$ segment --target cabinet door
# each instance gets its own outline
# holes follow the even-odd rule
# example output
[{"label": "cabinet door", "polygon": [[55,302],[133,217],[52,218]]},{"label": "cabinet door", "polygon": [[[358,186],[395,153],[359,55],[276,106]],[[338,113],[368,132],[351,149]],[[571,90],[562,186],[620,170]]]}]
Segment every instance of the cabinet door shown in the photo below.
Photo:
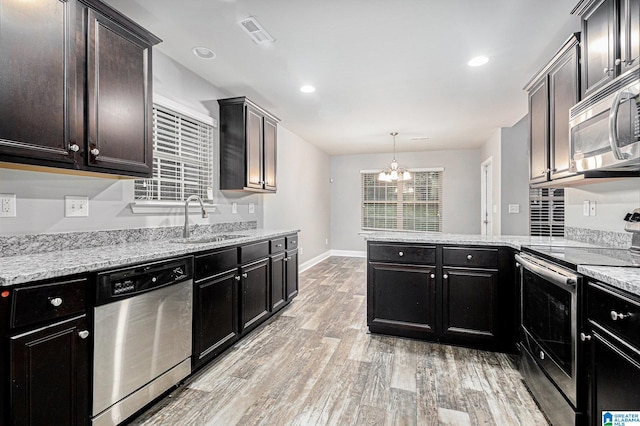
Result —
[{"label": "cabinet door", "polygon": [[247,183],[247,187],[261,189],[263,188],[263,165],[262,161],[263,155],[263,115],[257,110],[248,105],[246,108],[246,157]]},{"label": "cabinet door", "polygon": [[548,100],[548,92],[547,79],[545,77],[529,91],[529,113],[530,157],[530,183],[544,182],[548,180],[549,159],[548,154],[549,105]]},{"label": "cabinet door", "polygon": [[640,61],[640,0],[621,0],[622,4],[621,17],[621,61],[621,74],[638,65]]},{"label": "cabinet door", "polygon": [[77,143],[75,131],[75,115],[76,84],[74,43],[76,1],[44,0],[28,2],[17,0],[3,0],[0,4],[0,160],[23,162],[42,165],[55,165],[66,164],[68,168],[73,166],[75,154],[68,150],[69,146]]},{"label": "cabinet door", "polygon": [[256,326],[269,315],[269,275],[268,270],[269,260],[266,259],[240,268],[242,293],[241,291],[241,332],[245,333]]},{"label": "cabinet door", "polygon": [[237,284],[237,270],[235,268],[217,275],[210,279],[194,284],[194,352],[193,361],[194,367],[202,364],[228,347],[238,338]]},{"label": "cabinet door", "polygon": [[367,313],[367,322],[371,331],[415,338],[433,338],[436,331],[436,307],[435,268],[430,266],[423,266],[392,264],[370,262],[368,274]]},{"label": "cabinet door", "polygon": [[298,253],[296,249],[295,251],[288,251],[285,264],[286,273],[285,271],[286,279],[286,300],[289,301],[298,295],[299,283]]},{"label": "cabinet door", "polygon": [[277,163],[277,127],[276,123],[265,117],[264,122],[264,188],[271,191],[276,191],[277,187],[276,175]]},{"label": "cabinet door", "polygon": [[106,172],[119,172],[130,175],[150,177],[152,173],[151,118],[151,48],[146,42],[99,13],[89,9],[88,13],[87,68],[88,149],[84,156],[88,164],[97,169],[102,169]]},{"label": "cabinet door", "polygon": [[578,44],[567,52],[549,72],[550,120],[550,170],[552,180],[573,174],[570,170],[569,113],[569,109],[577,103],[579,99],[578,76]]},{"label": "cabinet door", "polygon": [[85,315],[28,333],[12,337],[10,341],[11,411],[11,424],[32,425],[72,425],[85,424],[89,414],[87,397],[89,393],[88,355],[87,323]]},{"label": "cabinet door", "polygon": [[640,407],[640,400],[638,394],[638,383],[640,383],[640,355],[636,353],[634,358],[621,346],[615,345],[598,333],[592,332],[591,385],[590,389],[592,401],[592,414],[591,425],[603,425],[603,412],[618,411],[638,411]]},{"label": "cabinet door", "polygon": [[496,325],[498,271],[488,270],[468,270],[443,268],[443,336],[462,336],[481,340],[494,339],[496,335]]},{"label": "cabinet door", "polygon": [[283,307],[286,302],[286,294],[285,253],[281,253],[270,258],[271,291],[270,294],[270,309],[272,313]]},{"label": "cabinet door", "polygon": [[615,14],[615,0],[605,0],[594,8],[585,13],[582,17],[582,43],[583,47],[582,64],[582,82],[583,98],[612,80],[615,76],[614,56],[617,48],[617,32]]}]

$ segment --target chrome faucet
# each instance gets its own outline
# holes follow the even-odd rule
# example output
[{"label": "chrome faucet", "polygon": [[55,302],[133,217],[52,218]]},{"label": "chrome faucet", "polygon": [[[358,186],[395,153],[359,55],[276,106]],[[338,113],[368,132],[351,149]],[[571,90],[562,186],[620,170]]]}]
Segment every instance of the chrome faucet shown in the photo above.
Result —
[{"label": "chrome faucet", "polygon": [[197,195],[191,195],[186,199],[185,204],[185,220],[183,232],[183,238],[189,238],[190,232],[188,222],[188,206],[190,201],[195,200],[199,201],[202,211],[202,218],[209,218],[205,208],[204,204],[201,198]]}]

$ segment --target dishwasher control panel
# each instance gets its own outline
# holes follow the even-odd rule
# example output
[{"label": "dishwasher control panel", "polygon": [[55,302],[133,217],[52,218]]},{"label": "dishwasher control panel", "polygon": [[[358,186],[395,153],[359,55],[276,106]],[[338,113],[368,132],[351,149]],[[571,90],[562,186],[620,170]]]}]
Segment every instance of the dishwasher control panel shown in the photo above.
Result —
[{"label": "dishwasher control panel", "polygon": [[97,277],[96,305],[100,305],[150,291],[157,288],[166,286],[192,279],[193,269],[193,261],[191,256],[171,260],[131,266],[115,270],[99,273]]}]

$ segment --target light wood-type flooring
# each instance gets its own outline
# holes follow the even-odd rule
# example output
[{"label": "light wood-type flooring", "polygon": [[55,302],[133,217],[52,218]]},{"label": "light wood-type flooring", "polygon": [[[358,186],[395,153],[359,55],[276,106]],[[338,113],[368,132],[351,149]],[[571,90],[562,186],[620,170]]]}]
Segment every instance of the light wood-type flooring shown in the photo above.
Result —
[{"label": "light wood-type flooring", "polygon": [[525,387],[511,356],[388,336],[369,334],[366,325],[366,259],[331,257],[301,274],[299,296],[270,322],[260,327],[188,380],[179,388],[146,411],[132,423],[139,425],[548,425]]}]

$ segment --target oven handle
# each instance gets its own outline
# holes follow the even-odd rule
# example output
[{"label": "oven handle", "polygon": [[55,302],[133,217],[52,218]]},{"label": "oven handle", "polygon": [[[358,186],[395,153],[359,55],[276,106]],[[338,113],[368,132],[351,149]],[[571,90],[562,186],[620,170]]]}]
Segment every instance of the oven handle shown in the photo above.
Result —
[{"label": "oven handle", "polygon": [[533,262],[529,260],[525,257],[519,254],[515,254],[515,260],[520,263],[522,267],[546,279],[550,282],[561,287],[572,290],[576,287],[578,276],[571,274],[562,274],[553,270]]}]

